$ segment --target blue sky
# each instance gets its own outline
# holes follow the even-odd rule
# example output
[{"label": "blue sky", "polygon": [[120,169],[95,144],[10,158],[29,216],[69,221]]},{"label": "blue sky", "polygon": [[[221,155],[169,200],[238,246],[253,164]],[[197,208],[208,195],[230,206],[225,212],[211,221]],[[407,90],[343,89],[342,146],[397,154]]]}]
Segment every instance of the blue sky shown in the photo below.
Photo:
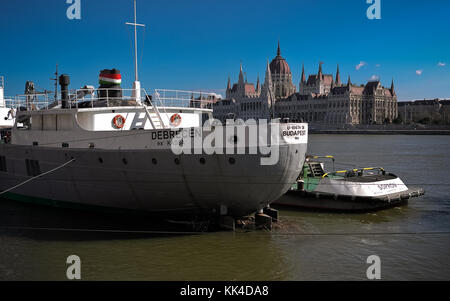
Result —
[{"label": "blue sky", "polygon": [[[140,79],[145,89],[162,88],[191,89],[224,93],[229,75],[236,82],[241,61],[249,81],[256,83],[256,76],[264,77],[266,60],[275,57],[277,40],[280,40],[282,54],[287,60],[293,73],[294,83],[298,86],[303,62],[307,74],[316,73],[321,60],[325,73],[334,73],[338,62],[344,82],[350,74],[353,83],[365,83],[374,75],[380,78],[383,85],[389,86],[393,77],[399,100],[405,100],[438,97],[450,97],[450,1],[381,0],[381,20],[369,20],[366,16],[367,0],[280,0],[274,1],[208,0],[138,0],[138,22],[147,24],[146,29],[139,32],[140,52]],[[97,85],[99,70],[106,68],[118,68],[122,71],[123,88],[130,88],[134,77],[133,66],[132,29],[124,23],[133,19],[132,0],[81,0],[81,20],[69,20],[66,16],[67,0],[0,0],[0,74],[6,77],[6,95],[22,94],[26,80],[33,80],[40,89],[54,89],[50,80],[57,62],[61,72],[71,75],[71,88],[78,88],[86,84]],[[356,66],[362,62],[366,63],[358,71]]]}]

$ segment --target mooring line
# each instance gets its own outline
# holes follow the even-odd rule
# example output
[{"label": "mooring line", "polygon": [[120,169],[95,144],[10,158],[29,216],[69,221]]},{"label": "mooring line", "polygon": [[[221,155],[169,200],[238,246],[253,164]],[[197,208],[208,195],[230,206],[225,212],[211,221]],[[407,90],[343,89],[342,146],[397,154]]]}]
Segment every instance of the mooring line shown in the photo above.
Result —
[{"label": "mooring line", "polygon": [[105,233],[111,233],[142,234],[163,234],[184,235],[201,234],[205,234],[208,232],[192,232],[170,231],[159,231],[137,230],[124,230],[102,229],[79,229],[59,228],[55,228],[33,227],[0,227],[0,230],[24,230],[39,231],[70,232]]},{"label": "mooring line", "polygon": [[[268,231],[260,232],[257,230],[249,230],[245,231],[238,231],[232,232],[238,234],[245,234],[251,232],[257,232],[260,234],[275,236],[288,236],[292,235],[299,236],[375,236],[398,235],[449,235],[450,231],[435,231],[413,232],[372,232],[366,233],[362,232],[332,233],[312,233],[290,232],[274,232]],[[219,233],[217,232],[205,232],[197,231],[199,232],[163,231],[133,230],[124,230],[102,229],[80,229],[58,228],[30,227],[0,227],[0,230],[29,230],[34,231],[75,232],[98,233],[110,233],[141,234],[160,234],[183,235],[194,235]]]},{"label": "mooring line", "polygon": [[69,161],[51,170],[44,173],[40,174],[25,181],[19,184],[4,191],[0,192],[0,196],[20,187],[32,181],[45,176],[54,172],[66,166],[76,160],[74,158]]}]

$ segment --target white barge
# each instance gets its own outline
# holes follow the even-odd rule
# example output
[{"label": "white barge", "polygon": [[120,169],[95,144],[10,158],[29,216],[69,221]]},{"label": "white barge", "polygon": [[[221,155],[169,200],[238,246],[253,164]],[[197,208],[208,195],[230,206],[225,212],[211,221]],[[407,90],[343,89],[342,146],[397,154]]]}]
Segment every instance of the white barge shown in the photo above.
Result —
[{"label": "white barge", "polygon": [[[366,211],[373,211],[402,205],[406,204],[410,198],[420,196],[424,194],[424,190],[420,188],[408,188],[400,178],[393,174],[385,171],[384,168],[378,167],[363,168],[335,171],[334,168],[334,156],[311,156],[306,158],[303,170],[298,180],[289,191],[273,204],[278,205],[320,210],[337,211],[347,211],[351,212]],[[324,171],[323,159],[330,159],[333,163],[333,171],[329,172]]]}]

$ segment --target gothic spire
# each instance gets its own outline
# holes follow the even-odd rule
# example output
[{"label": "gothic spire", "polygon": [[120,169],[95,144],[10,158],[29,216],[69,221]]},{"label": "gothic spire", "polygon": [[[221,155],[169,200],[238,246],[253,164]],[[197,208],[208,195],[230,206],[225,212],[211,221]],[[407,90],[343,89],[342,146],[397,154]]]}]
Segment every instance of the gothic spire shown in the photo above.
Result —
[{"label": "gothic spire", "polygon": [[267,60],[267,62],[265,78],[264,86],[263,87],[266,94],[268,94],[271,90],[272,92],[272,80],[270,68],[269,64],[269,60]]},{"label": "gothic spire", "polygon": [[302,69],[301,82],[304,83],[306,82],[306,78],[304,68],[304,64],[302,64]]},{"label": "gothic spire", "polygon": [[270,69],[269,60],[267,60],[266,72],[265,77],[265,84],[266,84],[270,82],[270,87],[272,84],[271,73]]},{"label": "gothic spire", "polygon": [[244,80],[243,69],[242,64],[241,62],[240,67],[239,79],[238,83],[242,85],[244,84]]},{"label": "gothic spire", "polygon": [[318,73],[319,81],[322,77],[322,73],[323,75],[322,68],[322,64],[324,63],[320,62],[319,63],[319,71]]},{"label": "gothic spire", "polygon": [[391,86],[390,90],[391,90],[392,95],[393,95],[397,94],[395,92],[394,83],[394,79],[392,79]]},{"label": "gothic spire", "polygon": [[277,56],[281,56],[280,43],[278,39],[278,41]]},{"label": "gothic spire", "polygon": [[336,79],[336,83],[338,86],[341,85],[340,73],[339,68],[339,63],[337,66]]},{"label": "gothic spire", "polygon": [[257,80],[257,84],[256,89],[258,93],[261,89],[260,84],[260,82],[259,75],[258,74]]},{"label": "gothic spire", "polygon": [[231,84],[230,75],[228,78],[227,90],[231,90]]},{"label": "gothic spire", "polygon": [[350,88],[352,84],[351,81],[350,76],[349,74],[348,79],[347,87]]}]

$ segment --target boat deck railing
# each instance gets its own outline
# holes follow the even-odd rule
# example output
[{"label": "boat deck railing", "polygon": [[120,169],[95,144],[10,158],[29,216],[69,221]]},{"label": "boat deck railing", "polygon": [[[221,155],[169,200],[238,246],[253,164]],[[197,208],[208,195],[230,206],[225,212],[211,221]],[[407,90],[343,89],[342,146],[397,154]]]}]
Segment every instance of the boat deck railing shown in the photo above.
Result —
[{"label": "boat deck railing", "polygon": [[153,99],[157,100],[161,106],[168,107],[188,107],[201,108],[212,109],[213,104],[218,101],[221,97],[214,93],[209,93],[197,91],[170,90],[168,89],[155,89],[155,93],[153,95]]},{"label": "boat deck railing", "polygon": [[385,174],[385,172],[384,168],[380,167],[370,167],[366,168],[361,168],[357,169],[343,170],[326,173],[321,177],[324,178],[330,175],[334,175],[355,176],[361,176],[366,172],[375,171],[379,174]]},{"label": "boat deck railing", "polygon": [[[213,104],[219,99],[216,94],[203,92],[159,89],[156,89],[151,97],[145,89],[141,89],[140,97],[136,99],[136,89],[119,89],[115,88],[107,89],[97,89],[89,87],[84,88],[70,91],[67,99],[68,108],[86,108],[103,107],[134,106],[139,107],[143,105],[158,107],[164,110],[165,107],[181,107],[207,109],[212,109]],[[5,99],[7,107],[16,109],[20,108],[20,111],[31,110],[42,110],[51,109],[59,106],[63,103],[60,96],[55,102],[54,92],[48,92],[42,93],[38,93],[18,95],[10,99]]]}]

